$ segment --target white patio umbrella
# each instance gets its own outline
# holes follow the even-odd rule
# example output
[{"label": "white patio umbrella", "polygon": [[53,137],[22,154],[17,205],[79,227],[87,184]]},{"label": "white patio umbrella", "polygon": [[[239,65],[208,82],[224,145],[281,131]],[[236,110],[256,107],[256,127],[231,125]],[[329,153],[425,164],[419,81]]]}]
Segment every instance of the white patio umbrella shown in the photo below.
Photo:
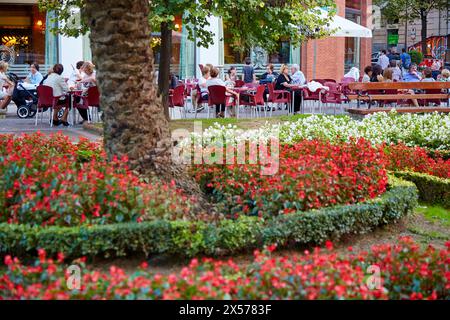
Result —
[{"label": "white patio umbrella", "polygon": [[[333,32],[329,37],[343,37],[366,38],[372,38],[372,32],[370,29],[344,18],[340,16],[335,15],[331,20],[328,25],[325,29]],[[314,79],[316,75],[316,65],[317,47],[317,43],[315,40],[314,45],[314,51],[313,74]],[[328,16],[328,12],[326,10],[319,8],[320,12],[320,16],[325,18]]]}]

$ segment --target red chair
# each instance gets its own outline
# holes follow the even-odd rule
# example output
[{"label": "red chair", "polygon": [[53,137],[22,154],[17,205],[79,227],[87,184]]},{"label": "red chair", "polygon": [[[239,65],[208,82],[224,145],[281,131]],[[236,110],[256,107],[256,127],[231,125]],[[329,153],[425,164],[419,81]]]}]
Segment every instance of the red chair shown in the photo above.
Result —
[{"label": "red chair", "polygon": [[287,104],[288,106],[288,111],[290,110],[291,98],[291,92],[290,92],[286,90],[275,90],[274,87],[274,83],[271,83],[267,84],[269,91],[269,101],[276,104]]},{"label": "red chair", "polygon": [[312,102],[311,111],[315,110],[315,102],[318,102],[319,104],[319,111],[320,109],[320,90],[318,90],[315,92],[310,91],[306,86],[304,89],[303,87],[303,102],[310,101]]},{"label": "red chair", "polygon": [[65,107],[69,109],[69,99],[67,98],[64,104],[58,104],[60,98],[64,97],[62,96],[53,97],[53,88],[43,85],[37,87],[38,100],[36,116],[35,126],[37,126],[39,112],[41,112],[41,122],[43,122],[43,115],[46,109],[50,109],[50,126],[53,127],[53,114],[56,110],[60,110]]},{"label": "red chair", "polygon": [[337,83],[333,82],[327,82],[323,85],[329,88],[329,90],[325,93],[321,94],[321,103],[325,104],[327,107],[330,103],[334,104],[334,114],[336,114],[336,106],[338,103],[341,107],[342,114],[343,113],[342,102],[343,102],[342,97],[342,92],[340,87]]},{"label": "red chair", "polygon": [[239,80],[239,79],[235,81],[235,86],[236,88],[240,88],[244,86],[245,86],[245,82],[243,80]]},{"label": "red chair", "polygon": [[183,114],[186,119],[185,100],[185,89],[184,85],[181,85],[176,87],[173,91],[173,92],[169,97],[169,108],[171,108],[172,118],[174,118],[174,115],[175,107],[178,107],[183,108],[179,111]]},{"label": "red chair", "polygon": [[265,105],[264,97],[265,89],[265,85],[258,85],[257,89],[255,94],[247,93],[242,93],[240,94],[240,98],[246,97],[248,99],[244,100],[240,99],[239,105],[242,106],[247,106],[251,107],[251,118],[253,115],[253,110],[255,114],[255,117],[259,117],[259,111],[258,107],[261,106],[265,109],[264,110],[265,116],[267,116]]},{"label": "red chair", "polygon": [[99,117],[100,99],[100,94],[99,90],[97,86],[92,87],[88,88],[86,95],[81,97],[80,103],[78,103],[74,106],[78,109],[84,109],[88,110],[89,122],[93,119],[92,109],[96,108],[95,109],[95,113],[97,121],[98,122],[100,121]]},{"label": "red chair", "polygon": [[[215,85],[213,86],[208,87],[209,95],[208,103],[209,107],[210,107],[218,105],[225,105],[225,109],[228,107],[232,107],[236,105],[235,101],[233,100],[231,96],[227,96],[226,93],[226,86]],[[209,108],[208,109],[208,119],[209,117]]]}]

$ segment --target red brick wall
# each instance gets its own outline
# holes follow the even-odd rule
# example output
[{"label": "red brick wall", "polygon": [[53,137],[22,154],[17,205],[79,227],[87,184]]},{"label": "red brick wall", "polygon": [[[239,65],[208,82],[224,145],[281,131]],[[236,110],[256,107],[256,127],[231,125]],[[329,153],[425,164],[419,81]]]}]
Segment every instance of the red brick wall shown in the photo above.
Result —
[{"label": "red brick wall", "polygon": [[[344,76],[344,64],[345,38],[338,38],[330,37],[325,39],[309,41],[302,46],[301,51],[301,68],[308,80],[315,78],[329,78],[339,80]],[[370,64],[372,43],[371,39],[361,39],[361,48],[360,61],[361,69]],[[371,0],[362,0],[362,18],[361,24],[366,26],[369,24],[371,15]],[[336,0],[339,16],[345,17],[345,0]],[[314,59],[314,44],[316,44],[316,59]],[[314,74],[314,63],[315,65],[315,77]]]}]

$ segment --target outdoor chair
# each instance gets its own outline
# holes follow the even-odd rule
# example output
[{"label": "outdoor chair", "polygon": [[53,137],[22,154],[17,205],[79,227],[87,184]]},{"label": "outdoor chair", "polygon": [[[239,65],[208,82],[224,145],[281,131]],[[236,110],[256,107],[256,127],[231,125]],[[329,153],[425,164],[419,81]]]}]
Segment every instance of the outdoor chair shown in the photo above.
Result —
[{"label": "outdoor chair", "polygon": [[[240,96],[241,100],[240,98],[239,106],[247,106],[251,107],[251,116],[252,118],[254,113],[255,114],[255,118],[260,116],[259,107],[262,107],[264,111],[265,117],[267,116],[266,105],[265,100],[264,102],[265,85],[259,85],[257,88],[256,92],[254,94],[250,93],[241,93]],[[246,97],[248,99],[243,100],[242,97]]]},{"label": "outdoor chair", "polygon": [[179,85],[174,89],[172,94],[169,97],[169,107],[171,111],[171,118],[173,119],[175,116],[175,108],[177,107],[181,108],[180,111],[181,116],[186,118],[185,99],[185,89],[184,85]]},{"label": "outdoor chair", "polygon": [[100,122],[99,110],[100,108],[100,94],[99,90],[97,86],[93,86],[95,87],[90,87],[87,91],[86,96],[81,96],[80,99],[81,97],[80,103],[75,104],[75,108],[80,109],[84,109],[88,110],[88,122],[91,122],[93,118],[93,114],[95,114],[96,122]]},{"label": "outdoor chair", "polygon": [[[208,105],[210,107],[212,107],[218,105],[225,105],[225,113],[228,107],[232,107],[236,105],[236,103],[231,96],[227,96],[226,91],[226,86],[215,85],[208,87],[209,94]],[[210,116],[210,109],[209,107],[208,110],[208,119]]]},{"label": "outdoor chair", "polygon": [[235,86],[236,88],[240,88],[244,86],[245,86],[245,82],[242,80],[236,80],[235,82]]},{"label": "outdoor chair", "polygon": [[268,86],[269,92],[269,101],[275,104],[280,105],[278,104],[283,104],[288,106],[288,113],[290,113],[291,105],[291,92],[286,90],[275,90],[274,87],[274,83],[270,83],[266,86]]},{"label": "outdoor chair", "polygon": [[315,111],[315,106],[316,102],[319,103],[319,111],[320,109],[320,90],[318,90],[315,92],[310,91],[306,86],[304,89],[303,87],[303,103],[310,101],[311,103],[311,112],[314,113]]},{"label": "outdoor chair", "polygon": [[327,108],[330,103],[334,105],[334,114],[336,114],[336,111],[337,105],[340,105],[341,109],[340,107],[342,113],[344,112],[342,102],[343,102],[342,97],[342,92],[340,87],[337,83],[333,82],[327,82],[323,85],[329,88],[329,90],[321,95],[321,103],[325,105]]},{"label": "outdoor chair", "polygon": [[43,121],[44,113],[48,108],[50,111],[49,118],[50,126],[53,127],[53,112],[60,110],[65,107],[69,108],[69,98],[66,99],[66,103],[62,105],[58,105],[59,99],[64,96],[60,96],[54,97],[53,94],[53,88],[43,85],[37,87],[38,100],[36,116],[35,125],[37,127],[39,112],[41,113],[41,124]]}]

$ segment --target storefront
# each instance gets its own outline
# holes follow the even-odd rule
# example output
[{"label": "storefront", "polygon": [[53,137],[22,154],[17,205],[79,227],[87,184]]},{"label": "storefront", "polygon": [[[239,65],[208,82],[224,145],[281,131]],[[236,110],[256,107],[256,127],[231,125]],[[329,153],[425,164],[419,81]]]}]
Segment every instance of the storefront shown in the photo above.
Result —
[{"label": "storefront", "polygon": [[[91,60],[90,46],[87,36],[76,38],[65,37],[52,33],[51,30],[55,27],[57,22],[52,18],[54,14],[40,11],[36,0],[21,0],[13,1],[0,0],[0,59],[7,61],[10,65],[10,70],[22,77],[28,73],[29,64],[36,62],[41,65],[41,72],[46,73],[49,67],[57,63],[62,63],[65,68],[65,76],[69,75],[72,71],[72,65],[81,60]],[[74,15],[79,14],[79,11],[74,11]]]}]

